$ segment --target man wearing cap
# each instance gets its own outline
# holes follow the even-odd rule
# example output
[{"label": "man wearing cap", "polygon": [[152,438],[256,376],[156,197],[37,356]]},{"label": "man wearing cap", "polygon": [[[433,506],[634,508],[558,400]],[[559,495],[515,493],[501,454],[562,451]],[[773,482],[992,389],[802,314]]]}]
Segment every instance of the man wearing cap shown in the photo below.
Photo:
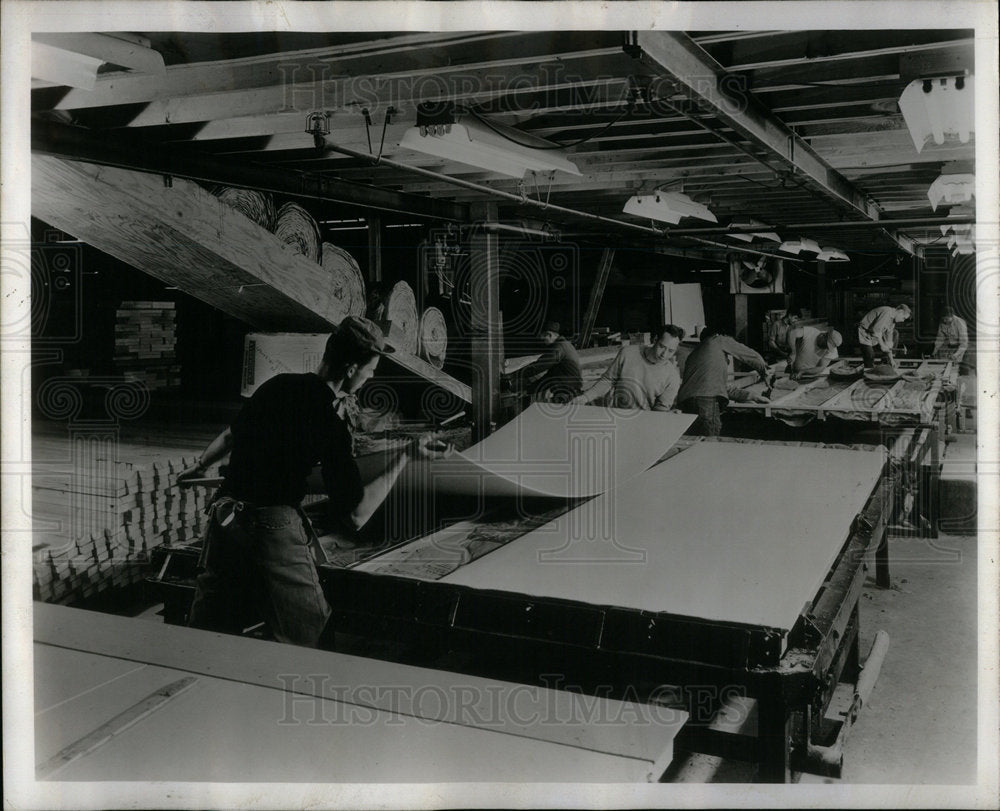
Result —
[{"label": "man wearing cap", "polygon": [[788,335],[789,353],[787,368],[791,376],[818,374],[834,360],[838,358],[838,348],[842,343],[842,336],[836,330],[830,329],[823,331],[811,326],[799,326],[790,330]]},{"label": "man wearing cap", "polygon": [[935,358],[952,360],[961,363],[964,359],[969,344],[967,323],[956,315],[951,307],[945,307],[942,311],[941,319],[934,346],[933,354]]},{"label": "man wearing cap", "polygon": [[429,455],[430,435],[423,436],[401,451],[378,478],[364,485],[352,454],[351,432],[338,410],[338,403],[356,393],[373,374],[381,356],[391,352],[376,324],[364,318],[347,317],[329,338],[317,373],[277,375],[263,383],[246,403],[232,426],[209,444],[198,463],[181,474],[181,479],[197,475],[231,451],[227,474],[211,510],[200,563],[204,570],[199,576],[189,622],[192,627],[235,633],[262,618],[277,641],[314,646],[323,638],[325,647],[332,641],[332,628],[327,627],[331,612],[320,585],[309,544],[310,530],[300,505],[307,488],[306,479],[318,462],[333,521],[348,530],[360,529],[379,506],[412,455]]},{"label": "man wearing cap", "polygon": [[589,389],[571,401],[577,404],[586,404],[611,392],[611,406],[621,408],[668,411],[673,409],[681,378],[674,358],[685,330],[675,325],[664,325],[656,334],[656,341],[650,346],[631,345],[623,346],[612,363],[597,382]]},{"label": "man wearing cap", "polygon": [[865,369],[872,369],[875,364],[875,349],[878,348],[885,354],[888,364],[895,366],[893,354],[893,337],[896,323],[901,323],[911,317],[911,310],[907,304],[901,303],[895,306],[880,306],[869,311],[858,323],[858,339]]},{"label": "man wearing cap", "polygon": [[547,348],[539,358],[523,370],[524,380],[532,384],[532,396],[533,400],[565,403],[582,393],[582,377],[580,360],[576,350],[570,342],[560,335],[560,323],[548,320],[543,327],[540,337]]},{"label": "man wearing cap", "polygon": [[717,436],[721,433],[721,412],[731,399],[740,402],[769,402],[764,395],[752,395],[744,389],[729,385],[729,366],[727,356],[734,357],[751,367],[764,378],[767,373],[767,365],[763,357],[754,350],[731,337],[706,326],[701,333],[699,346],[685,360],[683,380],[678,395],[678,401],[684,413],[695,414],[699,417],[688,432],[696,435]]}]

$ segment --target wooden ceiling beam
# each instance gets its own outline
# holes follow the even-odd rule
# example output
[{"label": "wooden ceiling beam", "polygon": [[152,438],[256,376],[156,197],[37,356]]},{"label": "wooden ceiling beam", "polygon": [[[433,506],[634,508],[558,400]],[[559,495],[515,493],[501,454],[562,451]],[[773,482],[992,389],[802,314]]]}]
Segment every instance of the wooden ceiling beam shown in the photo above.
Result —
[{"label": "wooden ceiling beam", "polygon": [[[627,91],[629,59],[621,52],[564,56],[557,64],[527,64],[520,59],[498,62],[315,80],[315,73],[299,72],[304,80],[224,91],[200,92],[154,99],[131,108],[122,101],[107,116],[124,118],[126,127],[141,127],[211,121],[221,119],[300,113],[305,127],[305,116],[314,111],[357,111],[367,108],[378,121],[389,106],[395,108],[397,119],[415,120],[415,105],[420,102],[457,101],[474,106],[499,100],[507,111],[535,110],[545,98],[557,107],[563,104],[574,106],[620,104]],[[100,118],[91,111],[81,110],[76,121],[100,128]]]},{"label": "wooden ceiling beam", "polygon": [[[747,78],[749,89],[758,94],[769,93],[813,83],[836,83],[847,85],[900,77],[900,59],[903,52],[894,51],[872,55],[843,54],[835,58],[791,62],[773,66],[741,70],[741,74]],[[941,43],[931,43],[908,51],[930,55],[940,53],[972,61],[974,46],[972,38]]]},{"label": "wooden ceiling beam", "polygon": [[619,54],[623,35],[618,32],[532,32],[502,31],[498,32],[454,33],[436,32],[373,37],[370,41],[323,48],[279,53],[190,65],[172,65],[158,81],[148,77],[116,73],[102,77],[92,93],[38,92],[33,94],[33,109],[75,109],[150,102],[204,93],[207,88],[220,92],[276,87],[289,82],[301,82],[306,75],[315,81],[330,78],[366,78],[410,72],[431,72],[466,65],[469,69],[518,62],[535,67],[540,63],[581,55]]},{"label": "wooden ceiling beam", "polygon": [[966,144],[949,141],[942,144],[928,143],[921,152],[917,152],[906,128],[889,132],[857,133],[838,135],[822,135],[809,138],[810,147],[831,166],[837,169],[911,165],[947,162],[958,160],[972,160],[975,156],[975,145],[973,140]]},{"label": "wooden ceiling beam", "polygon": [[940,49],[944,42],[959,44],[972,40],[970,29],[873,29],[869,30],[843,29],[844,30],[768,32],[757,38],[748,38],[728,43],[710,44],[702,49],[732,72],[779,65],[792,65],[859,57],[909,53],[924,49]]},{"label": "wooden ceiling beam", "polygon": [[[819,192],[851,215],[877,221],[879,214],[873,200],[843,177],[791,130],[752,97],[745,96],[741,105],[723,91],[721,81],[725,74],[721,66],[687,36],[671,32],[657,31],[639,31],[636,38],[644,61],[652,68],[659,68],[668,80],[683,88],[683,92],[696,104],[708,106],[719,120],[731,127],[756,148],[766,153],[770,159],[786,167],[797,176],[803,177]],[[905,250],[913,247],[904,240],[898,240],[899,247]]]}]

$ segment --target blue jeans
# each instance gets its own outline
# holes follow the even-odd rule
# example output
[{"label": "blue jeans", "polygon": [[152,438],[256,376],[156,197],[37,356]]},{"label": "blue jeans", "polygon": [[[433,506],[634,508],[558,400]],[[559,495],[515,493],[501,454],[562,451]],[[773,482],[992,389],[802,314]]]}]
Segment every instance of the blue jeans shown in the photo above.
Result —
[{"label": "blue jeans", "polygon": [[[202,559],[205,571],[199,575],[189,621],[191,627],[237,634],[263,620],[277,641],[315,647],[327,625],[331,611],[322,591],[302,515],[298,508],[290,506],[247,507],[232,514],[234,501],[223,498],[214,504],[204,543]],[[221,525],[232,512],[231,520]]]}]

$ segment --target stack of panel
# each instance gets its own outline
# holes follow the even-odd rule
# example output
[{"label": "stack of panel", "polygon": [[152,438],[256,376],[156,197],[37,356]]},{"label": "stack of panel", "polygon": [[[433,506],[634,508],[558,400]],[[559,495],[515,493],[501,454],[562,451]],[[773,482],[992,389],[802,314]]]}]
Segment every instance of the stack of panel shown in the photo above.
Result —
[{"label": "stack of panel", "polygon": [[180,385],[181,367],[176,364],[175,303],[168,301],[124,301],[116,313],[114,362],[127,378],[143,383],[150,390]]},{"label": "stack of panel", "polygon": [[150,468],[132,471],[120,478],[113,479],[104,493],[82,493],[91,501],[98,495],[105,525],[103,529],[93,529],[95,511],[89,510],[85,532],[72,510],[81,494],[68,489],[57,492],[51,488],[35,487],[35,498],[61,498],[70,512],[69,540],[62,545],[50,545],[35,551],[33,565],[33,590],[35,599],[48,602],[75,603],[107,591],[142,581],[147,574],[152,550],[163,544],[199,540],[205,527],[205,508],[208,492],[205,488],[182,489],[177,484],[177,474],[195,462],[194,457],[163,463],[154,463]]}]

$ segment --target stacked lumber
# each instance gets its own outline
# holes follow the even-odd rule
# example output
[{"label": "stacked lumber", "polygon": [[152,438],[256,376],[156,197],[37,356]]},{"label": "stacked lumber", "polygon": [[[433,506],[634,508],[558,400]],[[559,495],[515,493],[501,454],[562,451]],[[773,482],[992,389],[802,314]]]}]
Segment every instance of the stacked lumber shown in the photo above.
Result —
[{"label": "stacked lumber", "polygon": [[175,304],[171,301],[162,302],[150,301],[124,301],[116,312],[114,362],[127,378],[143,383],[149,390],[180,385],[180,366],[176,364]]},{"label": "stacked lumber", "polygon": [[[127,471],[99,483],[76,485],[64,483],[60,491],[52,481],[42,480],[33,486],[34,499],[61,499],[70,514],[69,540],[60,545],[44,547],[33,553],[33,590],[35,599],[48,602],[75,603],[103,592],[140,582],[147,576],[152,551],[160,545],[194,541],[201,538],[207,518],[204,512],[208,495],[204,488],[179,488],[176,475],[196,461],[191,457]],[[91,506],[83,518],[72,510],[82,497]],[[95,528],[103,520],[104,528]]]}]

